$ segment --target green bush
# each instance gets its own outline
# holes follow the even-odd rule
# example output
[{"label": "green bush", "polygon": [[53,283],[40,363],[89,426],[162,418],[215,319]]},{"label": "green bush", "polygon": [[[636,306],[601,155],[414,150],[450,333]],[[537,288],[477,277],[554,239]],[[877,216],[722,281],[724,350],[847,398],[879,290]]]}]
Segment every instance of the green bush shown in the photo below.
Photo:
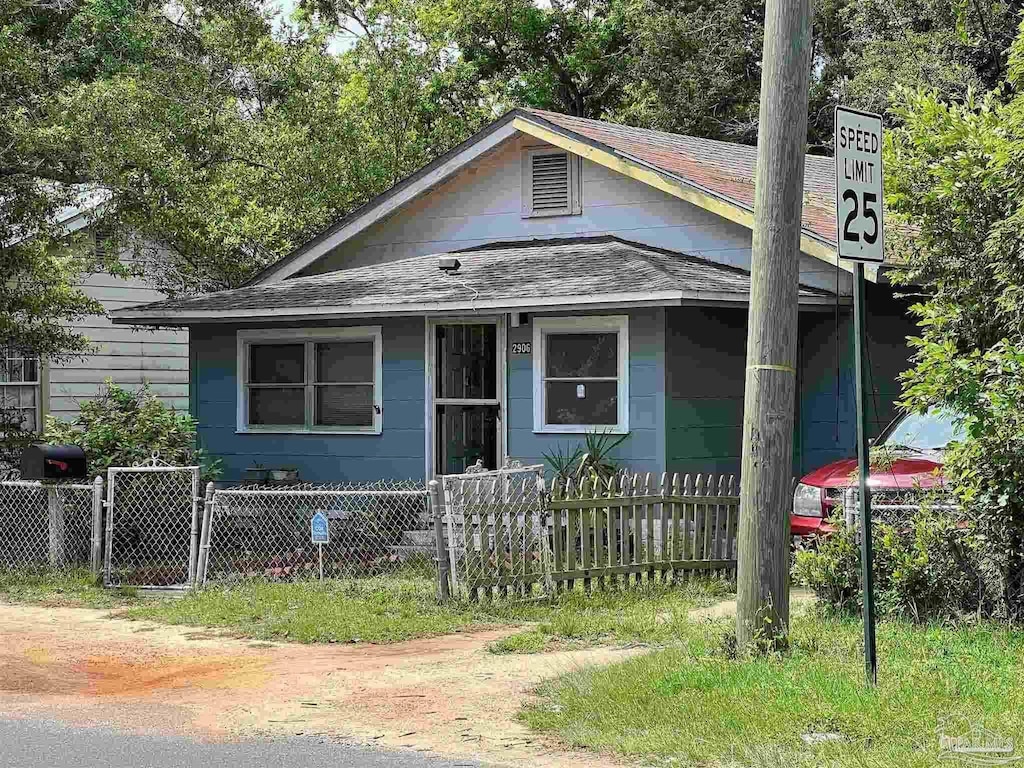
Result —
[{"label": "green bush", "polygon": [[81,403],[79,415],[72,423],[48,417],[42,438],[49,443],[81,445],[86,454],[91,474],[102,474],[110,466],[135,466],[157,453],[162,461],[179,466],[199,465],[203,467],[203,481],[215,479],[220,474],[220,459],[211,459],[197,444],[196,422],[189,414],[180,412],[166,406],[153,394],[148,385],[135,392],[126,390],[107,380],[105,392],[98,399]]},{"label": "green bush", "polygon": [[[985,566],[985,549],[976,527],[947,512],[933,510],[926,504],[907,518],[875,521],[873,529],[876,604],[879,615],[922,622],[937,619],[959,618],[969,614],[988,617],[999,615],[998,581]],[[857,613],[861,607],[861,566],[859,536],[841,520],[833,520],[837,532],[818,542],[817,548],[798,551],[793,575],[797,580],[813,589],[821,602],[843,613]]]}]

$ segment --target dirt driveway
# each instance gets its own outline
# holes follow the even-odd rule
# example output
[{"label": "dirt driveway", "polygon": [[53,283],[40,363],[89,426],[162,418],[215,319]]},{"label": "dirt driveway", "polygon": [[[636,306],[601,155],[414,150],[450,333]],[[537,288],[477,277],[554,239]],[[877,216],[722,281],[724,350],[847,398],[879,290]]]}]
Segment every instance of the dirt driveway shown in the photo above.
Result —
[{"label": "dirt driveway", "polygon": [[181,733],[211,739],[250,735],[320,735],[354,742],[426,751],[498,764],[611,766],[614,761],[562,751],[517,723],[513,718],[537,681],[587,664],[612,662],[636,651],[599,649],[528,656],[494,656],[484,646],[510,630],[466,633],[383,646],[363,645],[307,646],[239,640],[193,629],[109,619],[107,611],[0,605],[0,716],[46,717],[79,724],[104,723],[136,731]]}]

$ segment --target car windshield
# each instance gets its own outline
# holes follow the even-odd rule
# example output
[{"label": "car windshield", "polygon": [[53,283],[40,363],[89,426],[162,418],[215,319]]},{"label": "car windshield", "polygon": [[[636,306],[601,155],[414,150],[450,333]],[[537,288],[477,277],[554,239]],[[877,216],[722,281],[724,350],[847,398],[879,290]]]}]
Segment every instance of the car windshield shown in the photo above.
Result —
[{"label": "car windshield", "polygon": [[964,433],[961,418],[955,414],[938,409],[932,409],[923,414],[911,412],[890,427],[888,432],[881,441],[881,445],[897,448],[908,448],[922,451],[943,449],[951,442],[963,439]]}]

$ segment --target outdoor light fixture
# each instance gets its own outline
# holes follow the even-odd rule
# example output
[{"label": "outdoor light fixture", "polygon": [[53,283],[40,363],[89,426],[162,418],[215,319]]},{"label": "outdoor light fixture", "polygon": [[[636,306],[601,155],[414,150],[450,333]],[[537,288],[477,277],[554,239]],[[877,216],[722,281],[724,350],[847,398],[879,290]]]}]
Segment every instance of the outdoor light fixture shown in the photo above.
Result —
[{"label": "outdoor light fixture", "polygon": [[458,271],[461,266],[461,262],[454,256],[440,256],[438,259],[438,268],[447,274],[451,275]]}]

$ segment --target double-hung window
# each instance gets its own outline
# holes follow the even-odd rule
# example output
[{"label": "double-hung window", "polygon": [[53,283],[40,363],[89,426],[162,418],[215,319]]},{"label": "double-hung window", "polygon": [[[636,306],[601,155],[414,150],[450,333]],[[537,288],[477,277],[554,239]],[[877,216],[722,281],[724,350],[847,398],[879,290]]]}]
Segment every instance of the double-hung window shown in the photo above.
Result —
[{"label": "double-hung window", "polygon": [[41,429],[40,418],[41,391],[40,362],[38,357],[18,350],[0,348],[0,431],[9,429],[27,432],[37,432]]},{"label": "double-hung window", "polygon": [[244,330],[238,333],[239,402],[238,431],[364,433],[380,434],[382,425],[382,413],[380,392],[382,359],[380,326],[316,329]]},{"label": "double-hung window", "polygon": [[540,432],[565,433],[595,431],[628,433],[628,316],[595,316],[591,317],[534,318],[534,431]]}]

